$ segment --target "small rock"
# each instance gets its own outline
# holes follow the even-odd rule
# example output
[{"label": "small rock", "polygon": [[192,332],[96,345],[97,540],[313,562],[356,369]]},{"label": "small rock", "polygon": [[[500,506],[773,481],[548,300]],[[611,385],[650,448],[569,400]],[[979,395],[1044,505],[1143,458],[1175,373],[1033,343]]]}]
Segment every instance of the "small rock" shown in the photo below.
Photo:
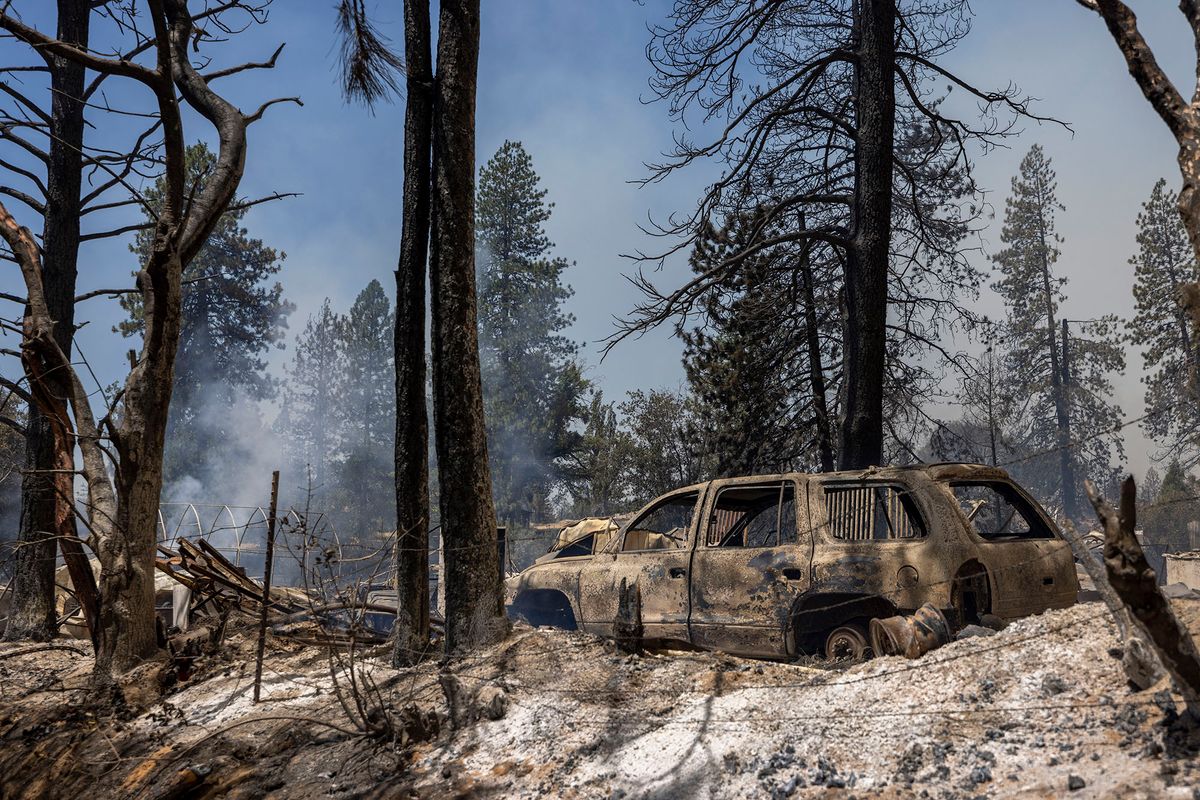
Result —
[{"label": "small rock", "polygon": [[496,686],[485,686],[477,693],[473,704],[477,717],[492,720],[501,719],[506,714],[509,703],[507,694],[500,688]]},{"label": "small rock", "polygon": [[1083,778],[1074,774],[1068,776],[1067,788],[1071,791],[1076,791],[1085,788],[1086,784]]},{"label": "small rock", "polygon": [[996,634],[996,630],[991,628],[970,624],[962,628],[956,635],[956,640],[962,640],[971,638],[992,636]]},{"label": "small rock", "polygon": [[978,785],[992,781],[992,774],[990,768],[986,766],[978,766],[973,769],[968,777],[968,788],[972,788]]},{"label": "small rock", "polygon": [[1002,631],[1008,625],[1005,621],[996,615],[990,614],[983,614],[980,618],[980,625],[994,631]]}]

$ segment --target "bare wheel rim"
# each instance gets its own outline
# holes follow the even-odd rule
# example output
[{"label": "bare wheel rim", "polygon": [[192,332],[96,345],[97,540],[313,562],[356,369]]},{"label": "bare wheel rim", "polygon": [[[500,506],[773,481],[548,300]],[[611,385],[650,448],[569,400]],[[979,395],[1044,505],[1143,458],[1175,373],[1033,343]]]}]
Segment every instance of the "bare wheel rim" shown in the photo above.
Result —
[{"label": "bare wheel rim", "polygon": [[840,626],[832,631],[826,639],[825,653],[828,658],[839,660],[860,660],[870,657],[872,653],[866,634],[859,625],[848,624]]}]

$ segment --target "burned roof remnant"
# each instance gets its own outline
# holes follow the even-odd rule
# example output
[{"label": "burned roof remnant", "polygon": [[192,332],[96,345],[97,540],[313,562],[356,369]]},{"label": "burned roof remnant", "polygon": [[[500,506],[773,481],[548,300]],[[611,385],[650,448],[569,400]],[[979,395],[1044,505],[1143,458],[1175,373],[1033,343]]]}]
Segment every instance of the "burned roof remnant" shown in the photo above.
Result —
[{"label": "burned roof remnant", "polygon": [[816,474],[789,473],[724,479],[683,487],[654,500],[621,526],[609,520],[584,520],[560,533],[556,548],[508,582],[509,614],[532,624],[577,629],[626,641],[634,630],[647,642],[671,643],[758,657],[785,659],[808,653],[862,659],[881,647],[889,653],[912,655],[951,640],[955,631],[986,616],[1006,620],[1074,604],[1079,588],[1071,549],[1046,511],[1000,468],[955,463]]}]

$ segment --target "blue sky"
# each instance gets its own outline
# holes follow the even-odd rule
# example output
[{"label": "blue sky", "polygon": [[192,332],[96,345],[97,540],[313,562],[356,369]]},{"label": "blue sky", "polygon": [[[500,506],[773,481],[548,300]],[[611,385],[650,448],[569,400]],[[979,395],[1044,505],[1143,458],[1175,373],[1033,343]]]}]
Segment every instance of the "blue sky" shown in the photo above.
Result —
[{"label": "blue sky", "polygon": [[[477,120],[480,164],[507,138],[524,142],[556,208],[547,228],[559,255],[575,262],[565,276],[576,292],[567,308],[578,320],[569,335],[581,342],[590,377],[612,398],[634,388],[678,386],[682,379],[679,343],[661,331],[621,345],[601,364],[597,342],[612,332],[612,316],[626,313],[639,296],[622,276],[633,267],[620,254],[656,245],[636,227],[647,218],[690,209],[712,168],[705,165],[645,189],[631,184],[671,141],[673,126],[661,104],[647,104],[649,67],[644,56],[648,23],[661,19],[668,5],[654,0],[485,0]],[[945,63],[982,87],[1014,83],[1038,99],[1037,109],[1072,123],[1073,135],[1057,126],[1026,124],[1020,138],[978,160],[978,176],[999,215],[1014,168],[1030,145],[1041,142],[1055,162],[1063,204],[1061,274],[1069,279],[1066,313],[1071,319],[1132,312],[1134,217],[1158,176],[1178,184],[1173,142],[1136,89],[1101,21],[1070,0],[976,0],[974,32]],[[246,111],[270,96],[300,95],[306,106],[280,105],[252,128],[242,195],[252,197],[276,191],[299,191],[303,196],[254,209],[245,220],[252,233],[289,254],[281,277],[288,297],[299,305],[291,326],[297,330],[327,295],[342,310],[368,281],[377,277],[390,292],[399,236],[402,103],[379,106],[374,113],[343,102],[338,89],[332,0],[276,0],[267,26],[254,29],[213,51],[220,64],[265,58],[279,41],[288,43],[275,70],[228,78],[219,88]],[[1187,92],[1195,65],[1190,36],[1173,2],[1133,2],[1159,57]],[[108,331],[121,314],[114,301],[92,300],[79,314],[92,322],[80,333],[80,344],[105,382],[118,378],[127,344]],[[80,262],[80,289],[128,285],[133,261],[120,241],[89,245]],[[1118,398],[1127,417],[1141,413],[1140,356],[1131,352],[1127,375],[1117,376]],[[395,42],[401,40],[399,0],[369,0],[376,16]],[[1134,430],[1126,441],[1132,468],[1141,473],[1152,447]],[[45,27],[49,3],[17,0],[27,20]],[[110,96],[116,102],[145,102],[144,91],[113,85]],[[20,45],[0,40],[5,62],[27,58]],[[999,249],[999,219],[982,240],[986,252]],[[188,137],[210,137],[208,126],[190,117]],[[19,291],[19,283],[11,272],[0,279],[0,290]],[[995,315],[1001,308],[987,291],[979,307]],[[679,263],[669,265],[661,278],[668,283],[683,272]],[[277,353],[275,367],[290,355]]]}]

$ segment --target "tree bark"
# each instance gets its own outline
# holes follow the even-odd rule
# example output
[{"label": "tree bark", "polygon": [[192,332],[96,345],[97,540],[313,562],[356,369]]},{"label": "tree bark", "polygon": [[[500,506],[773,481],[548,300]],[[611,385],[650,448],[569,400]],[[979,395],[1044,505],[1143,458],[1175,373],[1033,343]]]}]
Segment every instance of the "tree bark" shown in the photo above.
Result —
[{"label": "tree bark", "polygon": [[[1198,84],[1190,103],[1185,99],[1160,66],[1152,50],[1140,31],[1135,14],[1123,0],[1076,0],[1079,4],[1099,14],[1125,59],[1128,71],[1148,102],[1170,130],[1178,145],[1177,161],[1182,179],[1182,188],[1178,196],[1177,207],[1196,259],[1200,262],[1200,5],[1193,0],[1180,0],[1179,7],[1192,31],[1196,47]],[[1200,336],[1200,283],[1189,283],[1182,286],[1180,301],[1189,307]]]},{"label": "tree bark", "polygon": [[1163,667],[1172,678],[1193,716],[1200,716],[1200,654],[1186,627],[1178,619],[1158,587],[1157,577],[1147,561],[1136,535],[1136,487],[1132,477],[1127,477],[1122,485],[1119,511],[1112,508],[1089,481],[1086,485],[1088,495],[1104,528],[1105,536],[1104,558],[1108,581],[1130,613],[1133,620],[1152,645]]},{"label": "tree bark", "polygon": [[[57,537],[75,536],[72,479],[54,470],[73,468],[73,442],[63,437],[62,420],[55,420],[35,404],[29,411],[26,440],[25,471],[22,476],[20,530],[13,587],[13,612],[4,635],[7,640],[47,640],[55,635],[54,576]],[[80,230],[82,155],[85,106],[81,99],[84,89],[85,67],[60,56],[46,55],[52,93],[43,236],[42,269],[47,303],[55,324],[54,337],[68,358],[72,348],[75,292]],[[87,47],[91,3],[86,0],[58,0],[57,36],[60,41]],[[46,393],[65,413],[67,392],[66,383],[55,371],[40,377]]]},{"label": "tree bark", "polygon": [[892,207],[893,145],[895,119],[894,73],[896,13],[895,0],[858,0],[856,10],[855,118],[856,122],[854,200],[851,212],[851,243],[847,253],[845,283],[847,315],[845,328],[846,387],[839,459],[841,469],[860,469],[881,463],[883,456],[883,387],[886,363],[887,286]]},{"label": "tree bark", "polygon": [[415,663],[429,647],[429,559],[428,428],[426,402],[426,368],[425,327],[426,278],[430,225],[430,176],[434,89],[432,68],[429,0],[405,0],[405,46],[407,95],[404,136],[404,170],[402,228],[399,263],[396,273],[397,305],[394,346],[396,377],[395,487],[397,514],[396,568],[397,608],[394,660],[397,666]]},{"label": "tree bark", "polygon": [[[185,266],[194,258],[232,200],[245,167],[246,129],[275,99],[248,116],[215,93],[189,60],[194,30],[186,0],[152,0],[148,5],[157,59],[153,68],[130,60],[112,59],[50,38],[6,13],[0,13],[0,27],[41,52],[66,58],[107,75],[118,75],[140,82],[154,94],[163,135],[162,153],[165,187],[154,230],[154,243],[136,280],[144,302],[143,345],[125,381],[121,420],[97,422],[79,377],[56,340],[56,323],[46,294],[40,254],[31,234],[0,205],[0,235],[9,245],[22,272],[28,296],[22,354],[40,360],[47,371],[58,371],[67,383],[88,492],[90,525],[101,564],[100,603],[93,681],[99,690],[110,688],[115,676],[158,657],[153,601],[154,563],[163,451],[181,322],[182,276]],[[179,97],[213,126],[220,139],[219,156],[202,190],[185,199],[185,139]],[[105,424],[117,465],[111,478],[100,444],[101,425]]]},{"label": "tree bark", "polygon": [[827,391],[824,373],[815,297],[815,293],[809,246],[803,246],[799,263],[802,297],[804,305],[806,342],[808,353],[810,390],[813,398],[817,447],[823,472],[831,472],[835,469],[832,432],[828,412]]},{"label": "tree bark", "polygon": [[1077,512],[1077,498],[1070,416],[1070,388],[1071,384],[1069,358],[1068,323],[1066,319],[1061,319],[1061,379],[1053,381],[1056,385],[1056,411],[1060,442],[1060,476],[1062,484],[1063,512],[1067,518],[1074,519]]},{"label": "tree bark", "polygon": [[474,247],[475,100],[479,42],[479,0],[445,0],[441,3],[437,55],[436,113],[433,128],[433,178],[431,256],[432,358],[436,446],[440,484],[440,506],[444,560],[446,643],[448,652],[483,644],[504,632],[499,563],[496,547],[496,524],[486,442],[477,334]]}]

